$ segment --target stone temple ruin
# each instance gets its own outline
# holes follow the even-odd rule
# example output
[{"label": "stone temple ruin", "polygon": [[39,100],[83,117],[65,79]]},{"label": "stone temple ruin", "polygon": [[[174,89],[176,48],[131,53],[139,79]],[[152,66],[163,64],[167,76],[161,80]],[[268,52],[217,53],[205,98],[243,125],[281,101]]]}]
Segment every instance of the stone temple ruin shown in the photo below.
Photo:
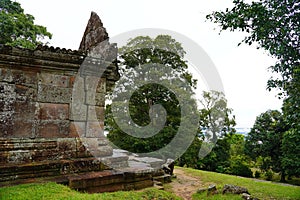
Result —
[{"label": "stone temple ruin", "polygon": [[[10,47],[4,45],[0,46],[0,187],[24,183],[52,181],[70,186],[71,188],[89,192],[98,192],[139,189],[151,186],[156,178],[167,179],[161,167],[163,161],[155,158],[143,158],[134,156],[125,151],[113,149],[103,134],[104,120],[105,94],[112,89],[114,84],[119,78],[117,65],[112,63],[106,66],[106,61],[112,58],[116,58],[117,50],[116,44],[111,44],[107,41],[109,37],[100,19],[96,14],[92,13],[78,51],[69,50],[44,46],[39,46],[34,50]],[[94,85],[89,82],[91,76],[97,75],[97,70],[101,71],[98,84]],[[83,89],[79,96],[72,95],[77,88]],[[88,62],[86,70],[79,70],[83,62]],[[85,88],[93,87],[93,94]],[[74,98],[82,100],[81,104],[75,101]],[[86,141],[93,145],[86,146]]]}]

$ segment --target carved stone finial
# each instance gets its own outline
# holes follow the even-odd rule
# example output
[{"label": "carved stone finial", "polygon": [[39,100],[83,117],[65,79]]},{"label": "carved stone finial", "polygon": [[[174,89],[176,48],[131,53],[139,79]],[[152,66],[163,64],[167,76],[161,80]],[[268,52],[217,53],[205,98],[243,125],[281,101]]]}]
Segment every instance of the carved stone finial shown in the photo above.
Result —
[{"label": "carved stone finial", "polygon": [[93,49],[100,43],[108,39],[109,38],[105,28],[104,28],[100,18],[99,17],[95,12],[91,12],[91,16],[86,27],[82,40],[80,44],[79,50],[86,52],[88,52]]}]

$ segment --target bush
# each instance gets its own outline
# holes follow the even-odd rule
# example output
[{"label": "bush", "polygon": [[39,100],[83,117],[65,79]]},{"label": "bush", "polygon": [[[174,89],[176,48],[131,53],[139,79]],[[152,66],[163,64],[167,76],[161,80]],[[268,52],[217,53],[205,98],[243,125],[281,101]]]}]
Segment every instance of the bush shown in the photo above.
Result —
[{"label": "bush", "polygon": [[255,178],[260,178],[261,174],[261,172],[259,171],[255,171],[255,175],[254,173]]},{"label": "bush", "polygon": [[236,165],[232,167],[231,166],[230,172],[231,170],[231,174],[245,177],[253,177],[253,175],[251,169],[249,168],[250,167],[244,164],[239,164],[241,165]]},{"label": "bush", "polygon": [[218,166],[216,170],[216,172],[221,173],[225,173],[225,168],[222,166]]},{"label": "bush", "polygon": [[246,159],[242,156],[234,156],[236,157],[232,157],[229,170],[227,171],[231,174],[246,177],[253,177],[253,174],[251,170],[249,165],[244,161]]},{"label": "bush", "polygon": [[266,171],[265,176],[266,180],[271,181],[274,175],[274,172],[270,169]]}]

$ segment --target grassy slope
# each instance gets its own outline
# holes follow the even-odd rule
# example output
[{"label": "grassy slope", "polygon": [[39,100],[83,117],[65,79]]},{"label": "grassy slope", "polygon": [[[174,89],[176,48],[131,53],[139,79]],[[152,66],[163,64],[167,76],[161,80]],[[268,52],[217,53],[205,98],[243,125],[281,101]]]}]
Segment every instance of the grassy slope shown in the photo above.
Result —
[{"label": "grassy slope", "polygon": [[[288,186],[270,182],[260,182],[253,179],[245,178],[240,177],[217,173],[204,171],[185,168],[181,168],[186,172],[196,177],[197,177],[207,185],[212,184],[216,184],[219,190],[226,184],[231,184],[236,185],[247,188],[251,195],[260,199],[300,199],[300,186]],[[225,196],[220,194],[208,199],[242,199],[238,196]],[[193,199],[200,199],[207,198],[205,194],[199,195],[195,194]]]},{"label": "grassy slope", "polygon": [[170,193],[163,191],[151,188],[140,191],[139,192],[135,191],[124,192],[104,193],[92,194],[82,193],[72,190],[65,186],[53,183],[46,183],[42,184],[26,184],[12,187],[0,188],[0,200],[38,200],[42,199],[47,200],[51,199],[52,200],[63,200],[67,199],[78,200],[108,200],[125,199],[138,200],[159,199],[163,200],[164,199],[175,199],[181,199]]},{"label": "grassy slope", "polygon": [[[46,183],[44,184],[28,184],[10,187],[0,188],[0,199],[6,200],[11,199],[15,200],[38,199],[70,199],[74,200],[89,199],[129,199],[136,200],[145,199],[180,199],[170,193],[151,188],[140,191],[120,192],[110,193],[92,194],[80,193],[65,186],[52,183]],[[218,189],[220,189],[226,184],[232,184],[240,186],[247,187],[250,193],[255,197],[262,199],[300,199],[300,187],[288,186],[267,182],[257,182],[252,179],[244,178],[222,174],[191,169],[185,168],[180,168],[194,177],[198,177],[207,186],[213,183],[217,185]],[[237,195],[216,195],[212,197],[207,197],[205,193],[203,194],[194,194],[192,198],[197,199],[241,199],[241,197]]]}]

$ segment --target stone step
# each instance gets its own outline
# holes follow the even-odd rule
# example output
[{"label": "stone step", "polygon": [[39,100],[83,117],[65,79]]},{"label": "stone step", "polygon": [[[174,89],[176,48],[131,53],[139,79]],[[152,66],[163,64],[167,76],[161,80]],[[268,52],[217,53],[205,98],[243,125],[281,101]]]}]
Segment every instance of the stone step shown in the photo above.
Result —
[{"label": "stone step", "polygon": [[94,172],[78,173],[59,176],[47,177],[34,178],[22,179],[4,182],[0,182],[0,187],[21,184],[31,183],[35,183],[54,182],[66,185],[73,189],[80,191],[92,193],[99,192],[110,192],[123,190],[125,191],[142,189],[148,187],[152,187],[153,185],[152,177],[150,173],[139,174],[128,172],[126,173],[114,170],[106,170],[102,171]]},{"label": "stone step", "polygon": [[152,181],[154,182],[154,185],[161,186],[163,186],[163,183],[158,181],[154,181],[156,180]]},{"label": "stone step", "polygon": [[168,183],[172,181],[172,176],[168,174],[163,174],[165,175],[153,177],[153,180],[156,181],[163,183]]},{"label": "stone step", "polygon": [[164,190],[164,187],[163,186],[155,185],[154,184],[154,188],[158,189],[159,190]]},{"label": "stone step", "polygon": [[129,156],[129,160],[135,161],[138,162],[145,163],[150,165],[150,167],[157,169],[161,169],[161,165],[164,164],[164,161],[161,159],[150,157],[143,157]]},{"label": "stone step", "polygon": [[0,183],[4,181],[11,181],[19,179],[26,179],[31,178],[46,177],[57,176],[65,174],[76,173],[91,171],[102,171],[109,168],[97,159],[93,157],[89,158],[82,158],[66,160],[60,160],[43,162],[20,164],[16,165],[14,164],[6,164],[0,166]]},{"label": "stone step", "polygon": [[129,158],[127,154],[119,151],[113,150],[113,154],[111,156],[103,157],[101,159],[102,162],[106,165],[114,169],[117,169],[124,168],[128,167],[128,160]]},{"label": "stone step", "polygon": [[77,174],[69,175],[67,176],[69,188],[70,187],[77,190],[91,193],[100,192],[110,192],[124,190],[124,191],[133,190],[143,189],[144,188],[153,186],[153,182],[151,173],[143,173],[127,172],[123,172],[115,170],[105,170],[101,172],[92,172]]}]

